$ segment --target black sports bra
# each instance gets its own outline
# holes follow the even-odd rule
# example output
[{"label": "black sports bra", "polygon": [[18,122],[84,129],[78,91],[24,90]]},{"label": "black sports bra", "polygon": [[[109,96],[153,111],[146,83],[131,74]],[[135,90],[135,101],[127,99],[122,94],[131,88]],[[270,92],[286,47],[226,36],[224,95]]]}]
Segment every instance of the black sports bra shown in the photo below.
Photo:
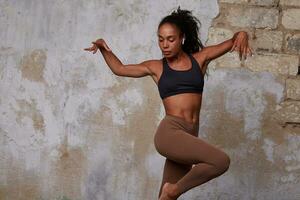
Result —
[{"label": "black sports bra", "polygon": [[169,66],[165,57],[163,59],[163,70],[160,78],[158,82],[158,86],[159,92],[161,99],[163,99],[169,96],[182,93],[202,93],[204,85],[204,75],[203,75],[198,63],[194,57],[190,54],[188,54],[192,64],[192,68],[185,70],[177,70],[173,69]]}]

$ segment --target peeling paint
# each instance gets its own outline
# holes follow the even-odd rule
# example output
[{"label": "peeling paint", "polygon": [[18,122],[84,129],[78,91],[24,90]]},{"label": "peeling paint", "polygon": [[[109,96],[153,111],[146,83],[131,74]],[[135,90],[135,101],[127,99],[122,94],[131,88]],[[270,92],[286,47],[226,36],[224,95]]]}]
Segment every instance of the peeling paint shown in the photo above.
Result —
[{"label": "peeling paint", "polygon": [[[243,68],[237,68],[235,69],[220,69],[214,70],[206,84],[205,91],[207,92],[206,96],[213,95],[211,96],[221,95],[217,93],[213,94],[215,90],[214,88],[222,88],[224,95],[225,112],[229,113],[235,118],[244,120],[244,132],[249,139],[256,140],[261,137],[261,131],[263,116],[267,102],[265,95],[268,94],[274,96],[278,102],[284,97],[284,86],[276,80],[275,76],[267,72],[255,73]],[[206,100],[204,97],[204,108]]]},{"label": "peeling paint", "polygon": [[[219,11],[218,2],[206,0],[178,1],[147,1],[141,2],[136,0],[118,1],[79,1],[72,3],[65,1],[10,1],[0,2],[1,43],[0,48],[0,156],[0,183],[0,199],[101,199],[156,199],[159,188],[164,160],[154,149],[153,138],[158,124],[165,114],[164,108],[158,94],[157,88],[150,77],[135,79],[128,77],[118,77],[112,73],[99,52],[95,55],[82,51],[95,39],[104,38],[112,50],[124,64],[137,63],[149,59],[162,58],[157,44],[156,31],[159,20],[178,6],[191,10],[201,20],[200,35],[201,42],[205,43],[209,27]],[[284,98],[285,78],[268,72],[259,72],[258,63],[250,64],[256,72],[234,65],[229,69],[209,68],[210,76],[206,79],[200,121],[199,136],[228,153],[231,159],[231,166],[228,173],[211,182],[194,189],[183,195],[182,199],[288,199],[292,199],[299,189],[300,149],[299,127],[279,126],[274,116]],[[213,23],[211,37],[227,37],[236,29],[219,20]],[[279,67],[278,62],[286,62],[295,72],[295,65],[289,58],[297,58],[288,56],[282,61],[280,56],[270,64],[276,68],[269,71],[285,72],[287,66]],[[237,62],[236,54],[232,54],[224,64]],[[221,11],[225,11],[229,4],[222,3]],[[215,25],[224,27],[218,35]],[[269,61],[275,54],[267,58],[261,55],[261,59]]]},{"label": "peeling paint", "polygon": [[268,160],[274,163],[274,147],[275,143],[271,140],[267,138],[265,139],[264,140],[264,145],[262,147],[264,150]]},{"label": "peeling paint", "polygon": [[36,50],[38,49],[34,50],[28,55],[24,56],[21,62],[21,67],[22,77],[34,81],[43,81],[43,72],[44,70],[47,57],[46,52],[43,50]]}]

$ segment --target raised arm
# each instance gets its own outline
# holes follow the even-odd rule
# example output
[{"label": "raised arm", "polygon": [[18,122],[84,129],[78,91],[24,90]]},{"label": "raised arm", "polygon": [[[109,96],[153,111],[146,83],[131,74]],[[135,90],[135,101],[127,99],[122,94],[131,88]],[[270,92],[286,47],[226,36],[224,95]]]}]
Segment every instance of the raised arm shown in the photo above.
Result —
[{"label": "raised arm", "polygon": [[84,49],[84,50],[93,51],[93,53],[96,53],[97,49],[99,49],[103,56],[107,64],[110,68],[112,72],[116,75],[121,76],[132,77],[136,78],[154,74],[150,71],[150,65],[151,65],[153,61],[151,60],[145,61],[138,64],[132,64],[124,65],[111,50],[107,45],[103,39],[100,39],[92,43],[94,44],[94,46],[89,48]]},{"label": "raised arm", "polygon": [[251,56],[252,55],[252,51],[250,47],[248,45],[248,36],[247,32],[242,31],[240,32],[236,32],[232,38],[221,43],[216,45],[206,46],[208,47],[203,48],[201,52],[205,55],[206,59],[206,60],[210,61],[219,57],[223,55],[229,51],[231,52],[234,51],[238,51],[240,60],[241,60],[243,56],[246,58],[248,52]]}]

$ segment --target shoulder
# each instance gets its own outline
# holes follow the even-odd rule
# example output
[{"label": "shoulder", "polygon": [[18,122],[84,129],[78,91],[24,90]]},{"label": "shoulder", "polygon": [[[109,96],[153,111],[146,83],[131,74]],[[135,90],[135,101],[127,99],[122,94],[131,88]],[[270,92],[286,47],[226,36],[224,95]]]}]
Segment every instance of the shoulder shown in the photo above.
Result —
[{"label": "shoulder", "polygon": [[162,59],[153,59],[149,60],[146,60],[141,63],[142,64],[146,66],[151,72],[155,72],[159,67],[160,69],[160,67],[162,63]]},{"label": "shoulder", "polygon": [[162,64],[163,58],[159,59],[157,59],[147,60],[141,63],[145,63],[144,64],[148,69],[151,73],[151,76],[153,80],[157,83],[158,81],[158,76],[159,78],[162,72],[162,67],[163,69]]},{"label": "shoulder", "polygon": [[146,60],[141,63],[149,67],[152,67],[156,65],[161,63],[162,59],[153,59],[149,60]]}]

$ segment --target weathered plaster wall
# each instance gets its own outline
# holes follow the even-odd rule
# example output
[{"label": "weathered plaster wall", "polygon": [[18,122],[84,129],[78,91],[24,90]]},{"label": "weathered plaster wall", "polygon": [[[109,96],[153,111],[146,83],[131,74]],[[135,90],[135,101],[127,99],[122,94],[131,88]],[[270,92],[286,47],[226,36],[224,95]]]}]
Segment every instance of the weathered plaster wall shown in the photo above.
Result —
[{"label": "weathered plaster wall", "polygon": [[100,53],[94,54],[83,51],[96,38],[103,37],[123,63],[135,63],[148,59],[161,57],[156,40],[156,30],[159,20],[179,5],[183,8],[192,9],[202,23],[201,40],[207,45],[216,44],[230,38],[235,31],[246,30],[250,35],[250,42],[255,52],[254,56],[240,62],[236,53],[229,53],[210,63],[206,80],[200,120],[199,136],[227,152],[231,158],[231,165],[226,174],[184,194],[180,199],[263,200],[298,200],[300,184],[300,118],[300,80],[298,76],[300,27],[299,20],[300,3],[296,0],[222,0],[218,2],[209,0],[177,1],[82,1],[40,1],[36,0],[16,1],[1,1],[0,2],[0,143],[0,199],[73,199],[103,200],[110,199],[156,199],[162,174],[164,158],[157,153],[153,144],[153,138],[157,125],[165,113],[153,80],[149,77],[137,79],[115,76],[106,65]]},{"label": "weathered plaster wall", "polygon": [[259,0],[219,0],[220,14],[213,21],[206,45],[212,45],[223,41],[232,37],[233,33],[240,30],[246,30],[250,36],[250,44],[254,50],[254,56],[240,62],[236,52],[226,54],[210,63],[208,80],[206,83],[199,136],[205,138],[210,142],[224,149],[231,157],[231,166],[228,172],[222,177],[202,186],[201,194],[196,191],[191,196],[192,200],[198,193],[200,198],[214,199],[281,200],[293,200],[300,199],[300,125],[299,93],[300,89],[299,67],[300,51],[300,6],[299,1]]},{"label": "weathered plaster wall", "polygon": [[158,123],[164,114],[157,88],[150,77],[139,79],[115,76],[106,65],[100,53],[94,54],[82,50],[90,46],[90,42],[100,37],[104,38],[117,56],[125,63],[134,63],[153,58],[162,58],[157,44],[156,31],[159,20],[179,5],[183,8],[194,10],[194,14],[202,21],[201,36],[204,42],[207,37],[207,32],[212,20],[218,13],[218,5],[216,1],[205,0],[201,1],[139,1],[135,0],[119,1],[85,1],[81,0],[71,1],[40,1],[36,0],[16,1],[0,0],[0,113],[0,199],[50,199],[86,199],[90,200],[125,199],[155,199],[158,193],[164,159],[154,150],[153,137]]}]

